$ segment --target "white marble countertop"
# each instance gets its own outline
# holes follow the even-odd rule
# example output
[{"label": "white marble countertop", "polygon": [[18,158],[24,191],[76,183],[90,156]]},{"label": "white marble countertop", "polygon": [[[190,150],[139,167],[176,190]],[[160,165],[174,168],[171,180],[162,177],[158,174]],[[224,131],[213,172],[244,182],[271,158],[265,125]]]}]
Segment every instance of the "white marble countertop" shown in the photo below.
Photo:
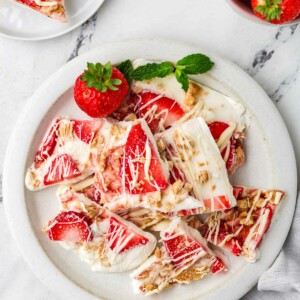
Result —
[{"label": "white marble countertop", "polygon": [[[42,42],[23,42],[0,38],[0,126],[1,130],[0,149],[0,169],[2,173],[6,145],[17,118],[26,103],[36,88],[61,66],[74,57],[92,48],[111,41],[144,38],[164,38],[186,42],[203,47],[231,60],[245,70],[264,88],[276,105],[286,123],[293,142],[299,171],[300,171],[300,54],[300,26],[275,27],[258,25],[242,18],[234,13],[225,1],[215,0],[188,0],[184,1],[174,0],[107,0],[97,14],[76,30],[62,37]],[[0,299],[59,299],[40,283],[33,275],[21,256],[10,235],[4,213],[2,198],[0,193],[0,224],[1,228],[0,267]]]}]

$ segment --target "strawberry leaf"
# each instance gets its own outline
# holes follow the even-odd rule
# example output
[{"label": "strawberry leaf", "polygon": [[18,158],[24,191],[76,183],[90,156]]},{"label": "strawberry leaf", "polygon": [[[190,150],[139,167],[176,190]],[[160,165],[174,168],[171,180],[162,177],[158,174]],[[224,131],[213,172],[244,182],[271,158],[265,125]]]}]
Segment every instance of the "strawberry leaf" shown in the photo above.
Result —
[{"label": "strawberry leaf", "polygon": [[81,78],[82,81],[86,82],[86,86],[91,88],[95,88],[95,89],[104,93],[105,92],[109,89],[115,91],[119,89],[116,87],[122,83],[122,81],[118,79],[111,78],[112,74],[112,66],[110,62],[107,62],[104,66],[100,63],[93,64],[88,62],[87,65],[87,70],[84,70],[84,74]]}]

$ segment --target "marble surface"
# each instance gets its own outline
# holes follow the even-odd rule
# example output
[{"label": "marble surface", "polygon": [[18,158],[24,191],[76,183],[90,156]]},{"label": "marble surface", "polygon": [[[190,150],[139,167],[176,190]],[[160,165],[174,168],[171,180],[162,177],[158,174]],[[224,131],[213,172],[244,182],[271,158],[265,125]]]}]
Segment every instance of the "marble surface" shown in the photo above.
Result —
[{"label": "marble surface", "polygon": [[[300,26],[294,25],[285,27],[263,26],[244,19],[234,13],[225,1],[215,0],[188,0],[184,1],[174,0],[107,0],[97,14],[76,30],[64,36],[52,40],[40,42],[23,42],[0,38],[0,126],[1,130],[0,149],[0,169],[2,174],[6,145],[17,118],[26,103],[36,88],[61,66],[78,55],[92,48],[111,41],[144,38],[164,38],[186,42],[190,44],[198,45],[229,59],[249,73],[266,91],[278,108],[287,126],[293,142],[299,171],[300,167],[300,62]],[[0,267],[0,299],[57,299],[55,294],[42,285],[33,275],[18,251],[8,229],[2,201],[2,192],[0,192],[0,224],[1,228]]]}]

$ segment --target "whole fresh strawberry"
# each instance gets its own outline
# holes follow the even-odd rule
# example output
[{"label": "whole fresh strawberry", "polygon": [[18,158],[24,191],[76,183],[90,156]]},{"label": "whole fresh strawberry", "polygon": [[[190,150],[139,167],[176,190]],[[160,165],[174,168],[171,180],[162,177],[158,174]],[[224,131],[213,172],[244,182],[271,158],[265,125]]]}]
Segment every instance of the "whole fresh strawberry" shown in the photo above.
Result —
[{"label": "whole fresh strawberry", "polygon": [[251,3],[255,14],[260,18],[268,22],[275,24],[282,24],[292,20],[296,18],[300,13],[300,0],[252,0]]},{"label": "whole fresh strawberry", "polygon": [[76,79],[74,90],[74,97],[76,102],[80,109],[90,116],[96,118],[106,117],[118,109],[128,92],[129,86],[123,74],[117,69],[111,66],[110,61],[104,65],[100,63],[93,64],[89,62],[87,65],[88,69]]}]

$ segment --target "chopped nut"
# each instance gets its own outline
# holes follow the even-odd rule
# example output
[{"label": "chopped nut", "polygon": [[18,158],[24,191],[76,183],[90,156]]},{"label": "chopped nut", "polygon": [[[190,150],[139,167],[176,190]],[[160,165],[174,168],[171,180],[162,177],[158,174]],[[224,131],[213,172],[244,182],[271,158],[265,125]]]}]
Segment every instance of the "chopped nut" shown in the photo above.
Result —
[{"label": "chopped nut", "polygon": [[142,92],[142,88],[140,87],[135,86],[133,89],[133,92],[137,94],[141,93]]},{"label": "chopped nut", "polygon": [[157,142],[157,144],[159,152],[163,152],[166,148],[165,144],[162,138],[159,138]]},{"label": "chopped nut", "polygon": [[124,118],[124,121],[134,121],[138,118],[137,117],[134,113],[132,113],[128,115]]},{"label": "chopped nut", "polygon": [[172,190],[175,195],[181,194],[183,192],[183,188],[184,184],[181,180],[179,180],[175,181],[172,185]]},{"label": "chopped nut", "polygon": [[265,206],[266,205],[266,201],[264,200],[267,200],[263,198],[259,198],[255,205],[259,208],[261,208]]},{"label": "chopped nut", "polygon": [[249,226],[254,224],[254,220],[251,218],[250,217],[248,221],[247,218],[243,218],[240,220],[240,224],[243,225]]},{"label": "chopped nut", "polygon": [[192,82],[189,83],[189,88],[187,92],[186,96],[184,100],[184,103],[189,106],[191,106],[195,104],[196,97],[199,95],[202,90],[202,88],[196,84]]},{"label": "chopped nut", "polygon": [[248,204],[249,206],[249,201],[247,199],[243,199],[241,200],[237,200],[237,205],[240,210],[247,210],[249,208]]},{"label": "chopped nut", "polygon": [[240,218],[246,218],[248,215],[248,213],[246,212],[241,212],[239,215]]},{"label": "chopped nut", "polygon": [[186,183],[184,186],[184,189],[188,192],[190,192],[193,188],[193,187],[190,183]]},{"label": "chopped nut", "polygon": [[209,179],[209,175],[208,171],[204,170],[202,170],[198,175],[198,179],[202,185],[203,184],[206,183]]},{"label": "chopped nut", "polygon": [[155,251],[155,253],[154,253],[157,258],[161,258],[162,256],[161,250],[158,248],[156,248]]},{"label": "chopped nut", "polygon": [[67,122],[60,122],[59,129],[58,128],[58,133],[60,137],[68,137],[72,139],[73,137],[73,122],[69,121],[65,121]]},{"label": "chopped nut", "polygon": [[175,164],[171,161],[167,161],[169,168],[169,169],[173,169],[174,165]]},{"label": "chopped nut", "polygon": [[158,288],[159,287],[155,284],[146,284],[144,288],[145,292],[150,292]]},{"label": "chopped nut", "polygon": [[34,188],[41,186],[40,185],[40,180],[36,179],[32,182],[34,183],[32,184]]},{"label": "chopped nut", "polygon": [[138,280],[142,280],[148,278],[150,274],[151,273],[147,270],[144,270],[142,273],[138,274],[137,278]]}]

